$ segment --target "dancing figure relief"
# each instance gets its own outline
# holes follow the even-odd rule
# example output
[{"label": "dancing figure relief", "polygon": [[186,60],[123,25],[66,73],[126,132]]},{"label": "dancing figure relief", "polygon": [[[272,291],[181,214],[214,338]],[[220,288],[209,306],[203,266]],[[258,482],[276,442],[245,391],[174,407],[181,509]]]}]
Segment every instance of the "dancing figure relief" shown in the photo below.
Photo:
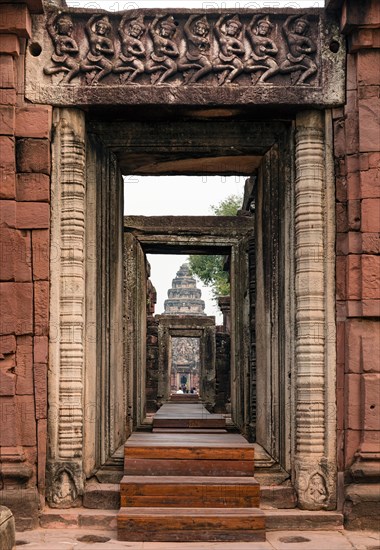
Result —
[{"label": "dancing figure relief", "polygon": [[299,71],[300,75],[293,80],[292,84],[302,84],[317,72],[317,66],[310,56],[315,54],[317,50],[316,46],[312,39],[307,36],[310,25],[305,16],[293,15],[287,18],[283,27],[283,31],[289,50],[285,60],[280,67],[281,73],[291,73]]},{"label": "dancing figure relief", "polygon": [[114,65],[114,72],[120,74],[120,80],[122,83],[129,82],[133,82],[139,75],[144,73],[145,69],[144,63],[146,52],[144,45],[141,39],[145,31],[144,18],[141,16],[130,18],[126,15],[124,15],[119,25],[118,30],[121,40],[121,52],[118,59]]},{"label": "dancing figure relief", "polygon": [[244,64],[241,58],[245,55],[245,48],[241,38],[242,32],[242,25],[237,15],[233,16],[227,15],[219,17],[214,29],[219,45],[219,55],[214,59],[214,63],[213,67],[214,71],[222,73],[219,78],[219,85],[227,84],[231,84],[233,80],[243,72],[244,68]]},{"label": "dancing figure relief", "polygon": [[98,84],[100,80],[111,73],[114,67],[113,63],[109,58],[113,57],[115,53],[113,41],[108,37],[112,28],[108,16],[93,15],[86,24],[85,29],[88,37],[90,49],[84,61],[81,66],[82,70],[91,74],[96,73],[90,80],[90,84],[94,85]]},{"label": "dancing figure relief", "polygon": [[195,83],[212,71],[212,64],[210,58],[211,47],[209,34],[210,32],[210,26],[207,20],[206,16],[191,15],[184,26],[184,31],[187,41],[187,49],[185,55],[181,60],[180,69],[184,70],[192,68],[196,70],[191,75],[187,82],[189,84]]},{"label": "dancing figure relief", "polygon": [[271,77],[279,72],[279,68],[278,64],[274,58],[278,53],[278,48],[275,42],[269,36],[274,26],[270,21],[268,16],[264,17],[256,14],[252,19],[246,31],[252,47],[252,51],[249,58],[246,62],[245,68],[247,72],[252,72],[263,71],[257,83],[265,83]]},{"label": "dancing figure relief", "polygon": [[155,17],[149,28],[153,44],[153,50],[146,64],[146,70],[150,73],[156,73],[161,71],[160,75],[154,75],[152,79],[152,83],[162,83],[175,74],[178,70],[177,59],[179,55],[179,50],[173,38],[176,32],[177,24],[172,16]]},{"label": "dancing figure relief", "polygon": [[62,74],[61,83],[70,84],[75,77],[85,75],[85,84],[96,85],[106,77],[109,84],[125,84],[146,85],[149,76],[152,84],[168,84],[169,78],[175,86],[203,83],[210,87],[216,84],[220,86],[240,83],[243,87],[248,85],[250,75],[253,85],[272,83],[271,78],[277,75],[274,85],[288,85],[305,84],[317,73],[318,67],[316,63],[317,47],[309,20],[305,15],[295,14],[287,17],[261,14],[254,14],[250,21],[247,14],[200,14],[180,15],[181,25],[169,14],[151,16],[134,12],[126,13],[116,20],[117,36],[113,36],[110,15],[95,14],[82,24],[87,40],[81,45],[78,37],[84,34],[81,28],[74,31],[74,17],[67,13],[55,12],[48,15],[47,29],[53,45],[52,62],[42,70],[47,76]]},{"label": "dancing figure relief", "polygon": [[80,60],[78,58],[79,50],[77,42],[72,38],[73,26],[72,18],[66,14],[54,13],[48,17],[47,24],[47,29],[54,45],[54,52],[51,57],[55,65],[44,68],[44,73],[48,75],[54,75],[60,73],[67,73],[63,76],[62,83],[69,83],[81,70]]}]

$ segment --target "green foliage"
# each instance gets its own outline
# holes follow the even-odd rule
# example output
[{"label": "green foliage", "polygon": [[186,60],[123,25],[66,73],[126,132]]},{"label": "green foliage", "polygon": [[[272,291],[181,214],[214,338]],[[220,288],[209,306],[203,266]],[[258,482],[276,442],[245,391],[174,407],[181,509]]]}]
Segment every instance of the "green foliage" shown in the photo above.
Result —
[{"label": "green foliage", "polygon": [[[223,270],[224,256],[216,255],[190,255],[189,262],[191,272],[195,275],[207,286],[211,287],[214,297],[221,296],[225,296],[230,294],[229,274]],[[216,216],[235,216],[242,203],[242,197],[238,195],[231,195],[217,205],[212,205],[211,209]]]},{"label": "green foliage", "polygon": [[236,216],[237,212],[241,207],[243,199],[241,195],[232,194],[227,197],[217,205],[211,205],[211,209],[214,214],[218,216]]}]

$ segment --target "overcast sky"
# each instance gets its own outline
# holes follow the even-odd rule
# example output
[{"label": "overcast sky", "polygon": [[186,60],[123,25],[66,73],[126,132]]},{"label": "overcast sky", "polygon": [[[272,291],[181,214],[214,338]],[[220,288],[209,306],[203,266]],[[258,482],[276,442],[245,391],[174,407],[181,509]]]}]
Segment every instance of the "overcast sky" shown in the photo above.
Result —
[{"label": "overcast sky", "polygon": [[[163,176],[157,177],[127,176],[125,179],[124,210],[126,214],[151,216],[164,215],[213,215],[210,206],[219,204],[222,200],[232,194],[242,195],[246,176],[205,176],[201,177],[189,176]],[[157,298],[156,313],[161,314],[164,309],[164,301],[167,297],[167,290],[171,287],[172,281],[181,264],[186,261],[187,256],[173,255],[158,255],[148,254],[148,260],[151,265],[151,279],[157,291]],[[210,289],[203,286],[198,280],[198,287],[202,292],[202,298],[206,304],[206,314],[217,316],[217,322],[221,323],[221,315],[212,298]]]},{"label": "overcast sky", "polygon": [[[210,205],[216,205],[230,194],[240,194],[243,190],[245,177],[231,177],[209,176],[201,178],[180,176],[172,177],[154,177],[126,176],[125,181],[125,213],[132,215],[211,215]],[[72,7],[84,7],[90,9],[105,9],[113,12],[139,8],[209,8],[213,9],[224,8],[250,8],[254,9],[277,8],[304,8],[309,7],[320,8],[324,6],[324,0],[187,0],[67,0],[67,4]],[[180,266],[188,258],[185,256],[149,255],[148,259],[152,267],[151,279],[157,290],[158,298],[156,313],[162,313],[164,309],[164,301],[167,296],[167,292]],[[217,322],[221,323],[221,315],[212,299],[210,290],[199,283],[198,287],[202,289],[202,297],[206,303],[206,314],[217,316]]]}]

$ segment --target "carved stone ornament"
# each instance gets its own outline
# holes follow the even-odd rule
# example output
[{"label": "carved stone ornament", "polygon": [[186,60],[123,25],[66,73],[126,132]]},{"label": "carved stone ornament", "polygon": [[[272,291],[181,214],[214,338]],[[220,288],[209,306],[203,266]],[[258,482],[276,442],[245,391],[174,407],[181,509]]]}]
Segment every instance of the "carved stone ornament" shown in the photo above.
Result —
[{"label": "carved stone ornament", "polygon": [[80,466],[74,462],[57,462],[55,463],[48,463],[47,468],[48,483],[47,488],[47,499],[51,507],[56,508],[66,508],[81,506],[81,500],[80,496],[83,492],[83,480]]},{"label": "carved stone ornament", "polygon": [[[269,9],[265,12],[254,10],[227,11],[193,10],[133,10],[119,13],[93,12],[81,9],[65,9],[34,17],[33,44],[40,44],[42,52],[31,49],[27,56],[27,96],[30,100],[52,102],[57,105],[89,103],[152,103],[169,101],[156,87],[169,87],[174,95],[170,102],[195,103],[191,98],[198,96],[202,102],[216,97],[215,102],[239,101],[239,93],[245,91],[240,102],[273,103],[273,92],[278,95],[277,103],[337,104],[343,100],[343,45],[334,21],[324,19],[323,10],[311,9],[289,14],[284,10]],[[227,97],[219,92],[220,88],[231,90]],[[98,85],[102,87],[102,94],[90,89]],[[117,90],[112,96],[109,92],[111,88]]]}]

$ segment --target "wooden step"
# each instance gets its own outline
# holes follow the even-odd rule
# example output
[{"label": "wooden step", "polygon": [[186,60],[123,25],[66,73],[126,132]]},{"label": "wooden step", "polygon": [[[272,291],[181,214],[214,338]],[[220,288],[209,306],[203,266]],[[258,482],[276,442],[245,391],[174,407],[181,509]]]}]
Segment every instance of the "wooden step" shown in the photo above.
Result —
[{"label": "wooden step", "polygon": [[254,466],[254,447],[238,434],[213,434],[149,433],[134,433],[126,442],[125,449],[124,472],[128,475],[218,476],[253,476]]},{"label": "wooden step", "polygon": [[[186,434],[191,433],[201,433],[205,434],[216,433],[227,433],[227,429],[200,428],[187,428],[186,430]],[[183,433],[183,432],[182,428],[153,428],[152,432],[155,433]]]},{"label": "wooden step", "polygon": [[236,507],[240,508],[259,507],[260,499],[260,486],[254,477],[209,477],[197,476],[190,478],[186,477],[166,476],[155,477],[149,476],[124,476],[120,484],[121,507],[191,507],[195,508],[204,507]]},{"label": "wooden step", "polygon": [[175,513],[169,508],[122,507],[117,516],[118,534],[118,540],[131,541],[162,541],[169,542],[176,541],[180,542],[201,541],[265,541],[265,516],[259,508],[239,508],[235,509],[225,508],[176,508]]},{"label": "wooden step", "polygon": [[169,402],[174,403],[180,403],[184,404],[193,403],[198,403],[200,402],[200,398],[198,394],[171,394],[170,399],[169,397]]},{"label": "wooden step", "polygon": [[219,414],[212,414],[200,403],[187,404],[181,403],[165,403],[157,412],[154,416],[153,421],[153,428],[182,428],[180,429],[195,428],[211,429],[218,428],[225,428],[225,418]]}]

